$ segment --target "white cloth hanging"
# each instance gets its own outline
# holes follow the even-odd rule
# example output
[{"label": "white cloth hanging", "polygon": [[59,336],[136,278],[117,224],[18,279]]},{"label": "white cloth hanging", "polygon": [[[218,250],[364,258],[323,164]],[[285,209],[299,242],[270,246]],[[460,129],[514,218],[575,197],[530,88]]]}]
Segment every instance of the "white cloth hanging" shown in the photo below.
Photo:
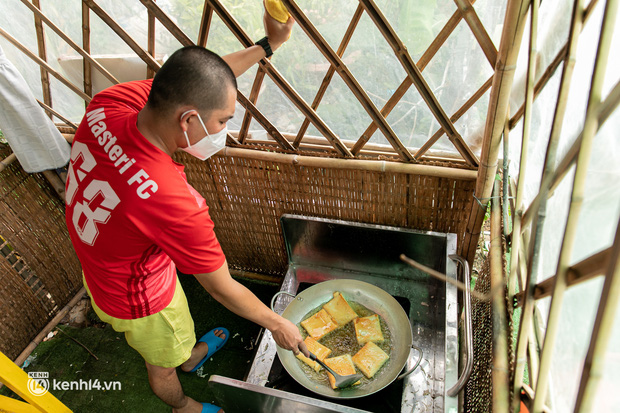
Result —
[{"label": "white cloth hanging", "polygon": [[14,66],[6,57],[0,46],[0,128],[21,165],[26,172],[32,173],[62,167],[68,163],[71,147],[59,132],[51,120],[39,105],[25,80]]}]

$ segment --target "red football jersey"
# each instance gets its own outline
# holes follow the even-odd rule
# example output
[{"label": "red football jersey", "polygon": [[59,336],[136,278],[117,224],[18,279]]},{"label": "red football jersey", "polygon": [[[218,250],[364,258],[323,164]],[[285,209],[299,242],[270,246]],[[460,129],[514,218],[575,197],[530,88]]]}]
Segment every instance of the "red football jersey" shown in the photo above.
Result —
[{"label": "red football jersey", "polygon": [[205,201],[188,183],[182,165],[173,161],[170,156],[149,142],[138,130],[136,125],[138,112],[143,108],[147,100],[152,81],[147,80],[116,85],[101,92],[93,98],[76,133],[72,149],[66,188],[66,221],[72,242],[82,266],[87,284],[96,303],[104,312],[116,318],[133,319],[156,313],[168,305],[174,293],[176,282],[176,267],[188,274],[213,272],[223,265],[225,258],[213,230],[214,226]]}]

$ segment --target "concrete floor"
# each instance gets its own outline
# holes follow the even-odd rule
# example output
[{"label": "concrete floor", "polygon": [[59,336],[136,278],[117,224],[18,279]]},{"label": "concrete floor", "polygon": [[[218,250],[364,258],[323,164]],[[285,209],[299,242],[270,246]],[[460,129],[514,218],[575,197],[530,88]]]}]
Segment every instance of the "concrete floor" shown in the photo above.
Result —
[{"label": "concrete floor", "polygon": [[[102,325],[92,310],[88,316],[94,320],[94,326],[79,328],[60,326],[64,332],[58,332],[51,340],[41,343],[33,353],[33,359],[25,371],[48,371],[50,380],[86,382],[98,380],[102,389],[85,390],[86,384],[79,390],[49,390],[74,412],[171,412],[169,408],[154,395],[149,386],[144,361],[138,353],[127,345],[123,334],[117,333],[108,325]],[[207,383],[210,374],[216,374],[238,379],[244,379],[255,351],[253,344],[260,331],[260,327],[232,313],[210,297],[192,276],[181,275],[181,282],[186,293],[195,324],[197,337],[216,327],[223,326],[230,330],[231,336],[225,347],[217,353],[195,373],[185,373],[178,369],[179,377],[186,394],[201,402],[215,402]],[[270,299],[279,289],[276,284],[244,279],[240,281],[268,305]],[[112,382],[120,382],[120,390],[103,390],[103,385]],[[79,341],[97,356],[97,360],[70,337]],[[7,387],[2,387],[0,394],[16,397]]]}]

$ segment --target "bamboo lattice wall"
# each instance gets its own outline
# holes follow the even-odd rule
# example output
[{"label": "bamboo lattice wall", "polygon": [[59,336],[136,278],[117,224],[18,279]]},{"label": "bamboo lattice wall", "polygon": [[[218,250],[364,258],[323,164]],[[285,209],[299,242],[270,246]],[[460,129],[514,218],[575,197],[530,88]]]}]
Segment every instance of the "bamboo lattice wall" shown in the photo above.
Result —
[{"label": "bamboo lattice wall", "polygon": [[[52,317],[61,308],[81,289],[81,269],[77,257],[72,249],[65,224],[63,203],[41,174],[28,174],[22,170],[18,162],[14,162],[0,172],[0,234],[2,242],[0,249],[0,351],[14,359]],[[7,145],[2,145],[3,159],[11,153]]]}]

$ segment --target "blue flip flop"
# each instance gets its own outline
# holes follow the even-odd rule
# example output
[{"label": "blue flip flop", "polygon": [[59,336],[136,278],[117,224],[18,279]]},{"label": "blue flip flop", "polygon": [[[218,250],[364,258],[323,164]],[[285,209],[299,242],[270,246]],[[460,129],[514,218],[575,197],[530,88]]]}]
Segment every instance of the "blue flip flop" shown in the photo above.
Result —
[{"label": "blue flip flop", "polygon": [[216,413],[220,411],[222,409],[221,408],[212,404],[208,403],[201,403],[203,407],[202,408],[201,413]]},{"label": "blue flip flop", "polygon": [[[194,372],[203,365],[206,360],[210,358],[213,354],[223,347],[229,338],[229,332],[226,328],[220,327],[212,330],[207,333],[199,339],[199,342],[206,342],[208,346],[208,354],[189,372]],[[225,336],[225,339],[222,339],[214,334],[214,330],[222,330]]]}]

